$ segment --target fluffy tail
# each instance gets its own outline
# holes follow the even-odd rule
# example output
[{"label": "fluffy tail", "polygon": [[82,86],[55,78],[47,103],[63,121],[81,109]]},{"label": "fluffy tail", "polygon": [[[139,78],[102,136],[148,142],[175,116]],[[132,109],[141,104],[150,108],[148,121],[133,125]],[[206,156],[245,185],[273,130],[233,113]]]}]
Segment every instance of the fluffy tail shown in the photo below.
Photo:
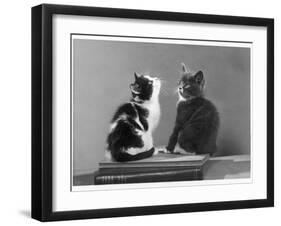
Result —
[{"label": "fluffy tail", "polygon": [[149,150],[139,153],[135,155],[132,155],[126,152],[126,149],[133,147],[139,148],[143,147],[143,142],[139,136],[135,134],[134,133],[130,125],[124,122],[119,122],[119,124],[115,130],[110,133],[107,139],[108,146],[107,148],[111,153],[111,155],[115,161],[122,162],[133,161],[147,158],[152,156],[154,152],[154,147]]},{"label": "fluffy tail", "polygon": [[126,152],[118,150],[115,150],[111,151],[112,155],[112,156],[116,161],[121,162],[134,161],[143,159],[148,158],[152,156],[155,150],[156,149],[152,148],[150,150],[139,153],[135,155],[132,155]]}]

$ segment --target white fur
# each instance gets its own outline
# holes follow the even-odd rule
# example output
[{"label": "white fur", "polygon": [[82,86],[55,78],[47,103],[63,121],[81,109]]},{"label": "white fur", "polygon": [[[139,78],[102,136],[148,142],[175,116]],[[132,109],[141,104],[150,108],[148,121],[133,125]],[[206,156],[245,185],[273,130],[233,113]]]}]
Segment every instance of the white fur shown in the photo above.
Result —
[{"label": "white fur", "polygon": [[105,153],[105,159],[111,161],[112,160],[112,156],[110,151],[106,150]]},{"label": "white fur", "polygon": [[180,93],[180,92],[181,91],[177,90],[178,93],[178,97],[177,106],[180,102],[185,101],[189,100],[187,101],[189,101],[193,99],[195,97],[189,97],[188,99],[183,97]]},{"label": "white fur", "polygon": [[135,94],[139,94],[141,92],[134,91],[136,90],[131,89],[131,93],[132,92]]},{"label": "white fur", "polygon": [[[136,123],[140,126],[143,131],[144,129],[144,128],[141,122],[140,123],[139,114],[135,120]],[[137,130],[140,131],[142,130]]]},{"label": "white fur", "polygon": [[[145,145],[141,148],[131,148],[126,151],[131,155],[135,155],[142,152],[150,150],[154,146],[153,143],[153,139],[152,134],[156,127],[158,126],[161,114],[159,100],[159,95],[161,87],[161,83],[159,79],[157,78],[153,78],[148,75],[143,76],[145,77],[152,81],[153,83],[153,92],[150,100],[140,104],[138,103],[134,103],[139,105],[141,105],[140,106],[149,110],[149,115],[147,119],[148,125],[148,131],[138,131],[143,133],[140,134]],[[136,122],[141,125],[138,120],[137,118]]]},{"label": "white fur", "polygon": [[115,121],[111,124],[110,123],[109,132],[110,132],[115,129],[115,128],[117,125],[117,120]]},{"label": "white fur", "polygon": [[153,82],[153,91],[151,99],[148,101],[143,102],[145,103],[139,104],[139,105],[149,110],[149,115],[147,119],[149,127],[149,131],[151,134],[158,125],[160,118],[161,112],[160,110],[159,95],[161,87],[161,83],[159,79],[157,78],[153,78],[148,75],[146,75],[144,76]]},{"label": "white fur", "polygon": [[186,101],[187,99],[182,96],[179,92],[178,90],[178,98],[177,105],[182,101]]}]

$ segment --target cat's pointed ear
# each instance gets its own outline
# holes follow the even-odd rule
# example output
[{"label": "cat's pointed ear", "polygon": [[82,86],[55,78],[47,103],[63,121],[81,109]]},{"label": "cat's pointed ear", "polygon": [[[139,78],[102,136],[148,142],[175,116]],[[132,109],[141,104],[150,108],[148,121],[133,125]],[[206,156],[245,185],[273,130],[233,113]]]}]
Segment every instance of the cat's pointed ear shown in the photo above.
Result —
[{"label": "cat's pointed ear", "polygon": [[204,78],[203,72],[201,70],[197,72],[194,77],[196,82],[199,84],[202,83],[202,82]]},{"label": "cat's pointed ear", "polygon": [[184,63],[181,63],[182,67],[182,70],[184,74],[186,74],[190,72],[189,70]]},{"label": "cat's pointed ear", "polygon": [[139,73],[134,72],[135,80],[136,80],[142,75],[137,74]]}]

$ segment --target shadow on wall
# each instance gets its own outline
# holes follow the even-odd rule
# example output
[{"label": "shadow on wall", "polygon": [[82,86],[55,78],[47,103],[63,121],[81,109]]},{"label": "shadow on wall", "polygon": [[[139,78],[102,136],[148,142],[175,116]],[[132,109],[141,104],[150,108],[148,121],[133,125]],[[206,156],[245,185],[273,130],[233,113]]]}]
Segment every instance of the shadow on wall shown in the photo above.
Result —
[{"label": "shadow on wall", "polygon": [[[220,126],[217,141],[217,145],[218,149],[216,155],[217,156],[239,155],[244,154],[250,154],[250,106],[242,110],[243,117],[235,117],[235,111],[231,110],[229,113],[229,110],[225,110],[222,104],[216,104],[218,110],[220,114]],[[240,114],[241,116],[241,111]]]}]

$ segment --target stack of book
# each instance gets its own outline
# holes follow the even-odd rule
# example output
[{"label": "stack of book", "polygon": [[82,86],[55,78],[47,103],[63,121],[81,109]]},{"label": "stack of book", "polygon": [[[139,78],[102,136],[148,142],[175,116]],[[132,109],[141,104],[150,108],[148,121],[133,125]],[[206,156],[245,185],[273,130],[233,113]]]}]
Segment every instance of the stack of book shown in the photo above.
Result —
[{"label": "stack of book", "polygon": [[194,155],[172,154],[159,154],[149,158],[141,160],[123,163],[106,160],[99,163],[99,170],[94,173],[94,181],[96,185],[107,184],[139,183],[154,182],[182,181],[199,180],[203,180],[203,167],[205,163],[208,159],[210,155]]}]

